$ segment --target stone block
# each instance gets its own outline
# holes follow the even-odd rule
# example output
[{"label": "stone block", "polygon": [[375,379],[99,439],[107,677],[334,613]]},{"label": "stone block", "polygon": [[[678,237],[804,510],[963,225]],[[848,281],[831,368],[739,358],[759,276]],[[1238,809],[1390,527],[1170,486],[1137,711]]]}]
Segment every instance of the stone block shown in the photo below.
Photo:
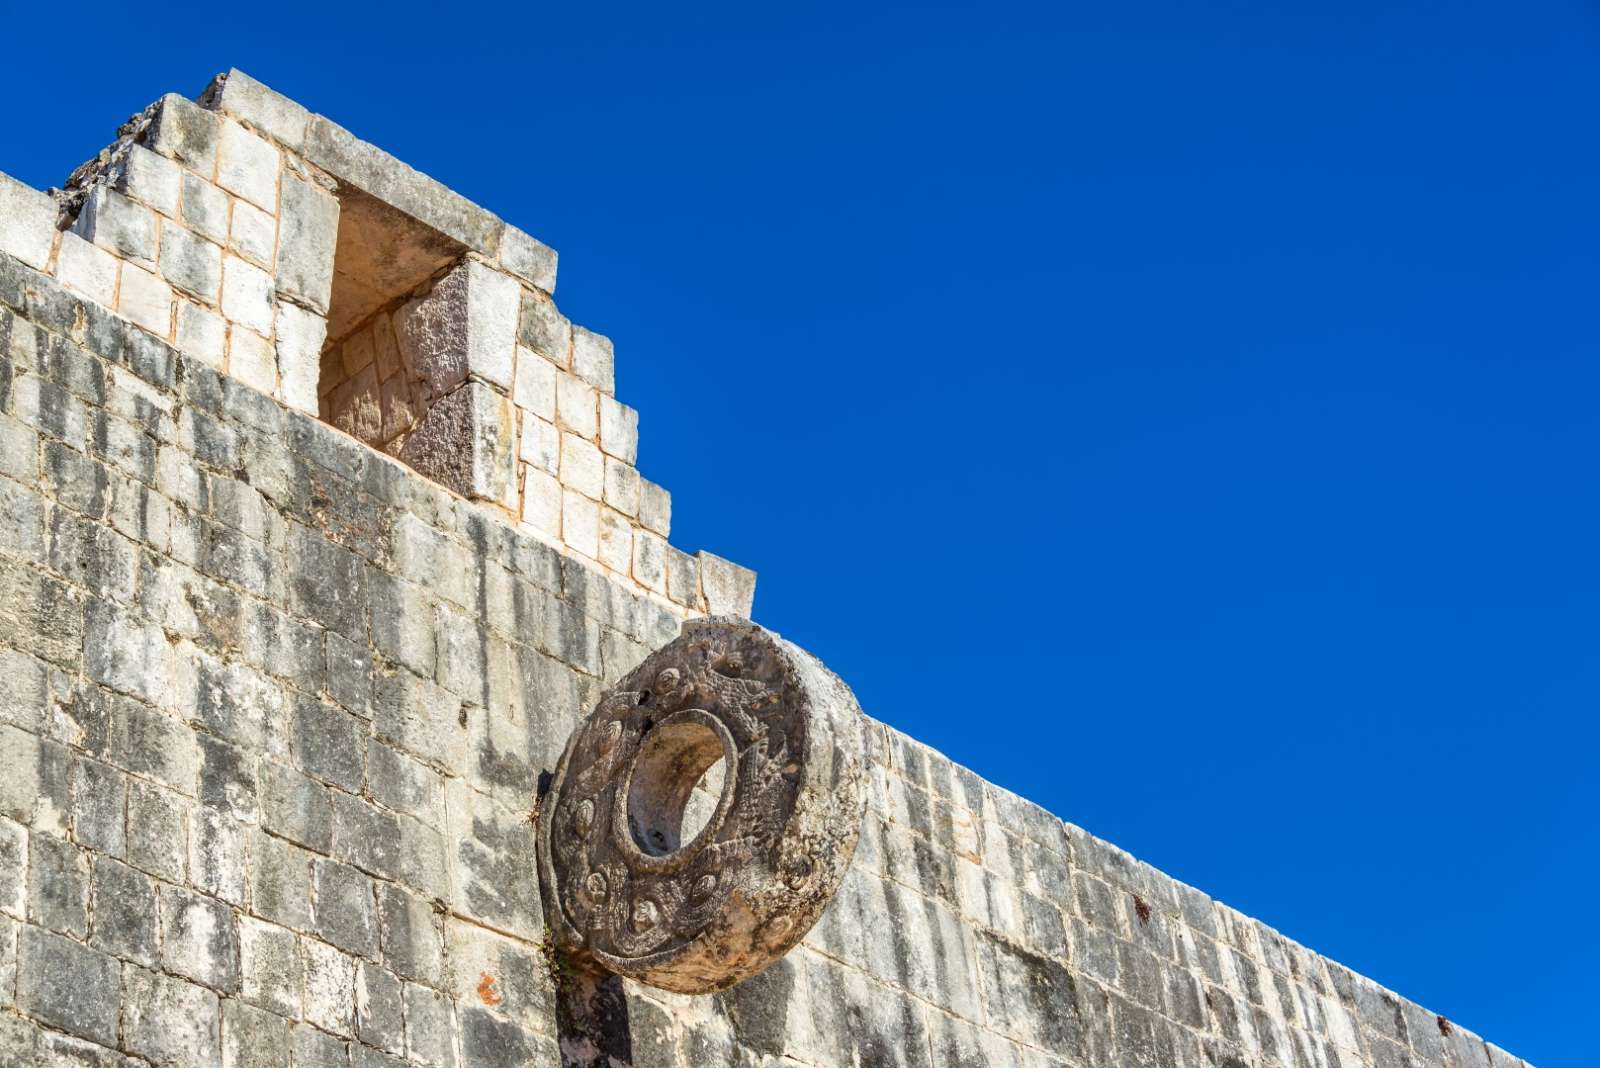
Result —
[{"label": "stone block", "polygon": [[[294,770],[272,763],[262,763],[260,775],[261,822],[264,829],[317,852],[326,853],[331,849],[332,833],[332,810],[326,787]],[[296,704],[311,702],[307,699]]]},{"label": "stone block", "polygon": [[438,991],[414,984],[406,984],[404,992],[406,1043],[407,1057],[426,1068],[456,1068],[453,1007],[449,999]]},{"label": "stone block", "polygon": [[561,510],[562,492],[559,480],[554,476],[536,467],[524,466],[523,496],[521,518],[524,523],[541,534],[553,538],[559,538],[561,527]]},{"label": "stone block", "polygon": [[326,321],[322,316],[285,302],[278,305],[276,315],[277,354],[280,374],[282,400],[289,406],[311,414],[316,413],[320,355],[326,332]]},{"label": "stone block", "polygon": [[293,755],[296,765],[309,776],[354,792],[361,790],[364,772],[368,729],[364,722],[337,706],[303,697],[293,703],[292,714]]},{"label": "stone block", "polygon": [[671,508],[671,498],[668,491],[647,479],[641,479],[639,518],[642,525],[647,529],[665,538],[670,534]]},{"label": "stone block", "polygon": [[251,861],[249,869],[252,911],[255,915],[279,925],[299,930],[310,930],[313,924],[311,876],[312,855],[290,843],[260,832],[252,838],[250,851]]},{"label": "stone block", "polygon": [[468,322],[468,367],[471,372],[507,391],[512,389],[521,289],[514,279],[476,260],[468,260],[463,269],[467,272]]},{"label": "stone block", "polygon": [[645,530],[635,531],[632,575],[639,584],[658,593],[666,593],[666,554],[668,547],[664,539]]},{"label": "stone block", "polygon": [[576,491],[593,500],[600,500],[604,490],[604,463],[601,452],[593,443],[570,432],[564,432],[561,437],[560,479],[564,486]]},{"label": "stone block", "polygon": [[220,1063],[220,1007],[216,994],[202,987],[140,968],[130,967],[126,970],[123,1030],[123,1048],[152,1062],[173,1068],[213,1068]]},{"label": "stone block", "polygon": [[573,354],[572,367],[575,374],[604,394],[614,394],[614,351],[611,339],[581,327],[573,327]]},{"label": "stone block", "polygon": [[196,812],[192,824],[190,840],[190,882],[196,889],[236,906],[243,907],[246,897],[247,838],[244,824],[227,812],[211,807],[215,802],[208,798]]},{"label": "stone block", "polygon": [[156,216],[150,209],[103,185],[92,187],[72,228],[73,232],[120,258],[147,268],[154,268],[157,246]]},{"label": "stone block", "polygon": [[222,1068],[279,1068],[283,1063],[289,1040],[289,1023],[278,1016],[233,999],[222,1002],[221,1038]]},{"label": "stone block", "polygon": [[172,791],[154,784],[131,780],[128,789],[127,859],[130,864],[170,882],[181,883],[187,881],[189,808],[183,798]]},{"label": "stone block", "polygon": [[64,284],[86,297],[108,308],[115,307],[118,266],[116,256],[70,231],[62,234],[56,272],[57,276]]},{"label": "stone block", "polygon": [[556,414],[558,427],[593,442],[598,436],[598,394],[593,386],[574,375],[563,373],[558,376]]},{"label": "stone block", "polygon": [[173,290],[156,275],[132,263],[125,263],[122,268],[120,293],[117,310],[128,319],[162,338],[168,337],[172,332]]},{"label": "stone block", "polygon": [[189,301],[180,301],[178,305],[176,345],[180,351],[199,360],[213,368],[221,370],[225,364],[227,340],[227,323],[221,316]]},{"label": "stone block", "polygon": [[404,1008],[402,985],[395,976],[374,964],[364,962],[360,965],[356,994],[355,1029],[357,1037],[365,1045],[394,1054],[402,1054],[405,1046]]},{"label": "stone block", "polygon": [[262,336],[271,335],[273,328],[274,295],[272,277],[256,266],[230,254],[225,257],[223,264],[221,306],[224,315],[233,323],[244,326]]},{"label": "stone block", "polygon": [[386,966],[402,978],[436,987],[442,986],[446,977],[442,921],[432,904],[391,884],[379,882],[377,886],[378,916],[382,958]]},{"label": "stone block", "polygon": [[45,269],[53,247],[56,233],[57,207],[52,197],[0,172],[0,251],[11,255],[29,266],[41,271]]},{"label": "stone block", "polygon": [[[486,929],[451,919],[446,932],[454,982],[453,994],[459,1005],[487,1006],[500,1016],[522,1026],[544,1030],[554,1009],[554,993],[547,970],[535,946],[517,941]],[[476,1063],[468,1057],[466,1064]]]},{"label": "stone block", "polygon": [[599,439],[602,449],[608,454],[631,466],[637,462],[638,429],[638,411],[617,401],[612,396],[602,395],[599,399]]},{"label": "stone block", "polygon": [[756,579],[756,572],[702,550],[698,554],[701,587],[708,613],[714,615],[733,615],[749,618],[752,613]]},{"label": "stone block", "polygon": [[16,1004],[24,1013],[48,1025],[108,1047],[116,1047],[121,996],[120,967],[117,959],[36,927],[25,926],[21,929],[18,951]]},{"label": "stone block", "polygon": [[149,967],[156,967],[159,953],[159,937],[157,927],[157,904],[155,884],[150,878],[134,869],[107,858],[101,858],[95,863],[93,879],[94,917],[89,945],[102,952]]},{"label": "stone block", "polygon": [[601,507],[600,512],[600,521],[597,559],[607,568],[621,575],[628,575],[631,570],[633,527],[627,517],[609,507]]},{"label": "stone block", "polygon": [[554,424],[531,414],[523,414],[519,450],[519,458],[543,472],[552,475],[558,475],[560,470],[561,445],[561,433]]},{"label": "stone block", "polygon": [[28,832],[24,826],[9,819],[0,818],[0,913],[20,920],[27,919]]},{"label": "stone block", "polygon": [[513,399],[518,407],[547,421],[555,420],[557,368],[551,362],[532,349],[519,346],[517,352],[517,360]]},{"label": "stone block", "polygon": [[335,1035],[348,1036],[352,1034],[358,961],[325,943],[309,938],[301,938],[304,980],[301,1018]]},{"label": "stone block", "polygon": [[561,534],[564,544],[584,556],[594,559],[598,554],[599,524],[599,505],[597,501],[575,490],[563,487],[562,496],[562,527]]},{"label": "stone block", "polygon": [[[420,676],[431,677],[436,673],[437,653],[434,609],[426,591],[416,585],[380,572],[373,572],[370,577],[373,618],[373,643],[375,648],[393,661],[404,665]],[[381,708],[377,716],[381,732],[385,717]]]},{"label": "stone block", "polygon": [[604,502],[624,515],[634,519],[638,515],[640,499],[640,478],[637,468],[608,454],[604,460]]},{"label": "stone block", "polygon": [[108,173],[112,187],[171,219],[178,216],[182,172],[174,162],[140,144],[127,145],[126,153],[112,165]]},{"label": "stone block", "polygon": [[236,323],[229,332],[228,372],[236,379],[264,394],[271,395],[277,390],[278,383],[275,353],[272,341]]},{"label": "stone block", "polygon": [[185,174],[182,179],[181,202],[182,221],[189,230],[220,245],[227,243],[230,227],[230,199],[227,194],[207,180],[192,174]]},{"label": "stone block", "polygon": [[309,161],[340,179],[368,192],[381,193],[383,199],[406,214],[456,240],[482,255],[494,257],[504,225],[498,218],[435,181],[409,167],[321,116],[313,116],[307,129],[303,153]]},{"label": "stone block", "polygon": [[203,175],[210,175],[214,170],[219,136],[217,115],[174,93],[162,97],[150,129],[148,143],[152,149]]},{"label": "stone block", "polygon": [[377,959],[379,946],[373,883],[371,879],[352,868],[336,861],[318,859],[314,866],[316,932],[325,940],[349,953],[371,959]]},{"label": "stone block", "polygon": [[697,559],[668,544],[665,549],[667,596],[675,602],[688,608],[698,608],[701,594]]},{"label": "stone block", "polygon": [[548,294],[554,293],[556,282],[558,255],[555,251],[517,228],[507,225],[501,234],[499,261],[502,267]]},{"label": "stone block", "polygon": [[240,917],[241,995],[246,1001],[284,1016],[296,1017],[301,1009],[302,963],[296,935],[290,929],[248,917]]},{"label": "stone block", "polygon": [[522,296],[518,338],[522,345],[546,357],[562,370],[570,370],[572,361],[572,324],[557,309],[553,301],[542,295],[525,290]]},{"label": "stone block", "polygon": [[281,156],[274,146],[234,121],[224,119],[221,126],[218,150],[217,185],[269,212],[276,212],[278,205],[278,181]]},{"label": "stone block", "polygon": [[232,69],[222,78],[210,106],[224,114],[232,116],[257,129],[267,136],[291,149],[297,150],[303,147],[311,116],[304,107],[281,95],[237,69]]},{"label": "stone block", "polygon": [[303,302],[313,309],[326,313],[330,299],[339,215],[339,203],[333,195],[313,184],[287,175],[283,181],[281,217],[276,268],[277,288],[284,295]]},{"label": "stone block", "polygon": [[238,935],[233,913],[221,902],[180,888],[163,886],[160,892],[162,924],[162,964],[166,970],[223,993],[238,992],[240,972]]},{"label": "stone block", "polygon": [[255,263],[268,267],[272,267],[276,242],[276,220],[274,216],[239,200],[233,208],[229,231],[229,248]]},{"label": "stone block", "polygon": [[177,288],[210,303],[215,303],[219,295],[222,267],[222,251],[220,247],[193,234],[182,227],[164,220],[162,224],[160,259],[161,274]]},{"label": "stone block", "polygon": [[38,925],[81,941],[87,937],[90,882],[90,865],[85,852],[69,842],[51,835],[36,833],[30,836],[28,878],[28,919]]}]

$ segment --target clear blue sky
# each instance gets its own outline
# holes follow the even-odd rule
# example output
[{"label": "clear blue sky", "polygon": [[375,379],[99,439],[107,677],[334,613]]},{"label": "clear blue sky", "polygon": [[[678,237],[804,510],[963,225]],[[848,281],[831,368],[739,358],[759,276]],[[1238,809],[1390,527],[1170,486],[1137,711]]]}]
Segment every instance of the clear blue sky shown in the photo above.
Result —
[{"label": "clear blue sky", "polygon": [[197,93],[214,72],[236,64],[558,247],[563,310],[617,340],[620,397],[642,410],[642,469],[674,492],[676,543],[710,549],[760,570],[757,617],[814,650],[849,680],[867,709],[989,777],[1541,1065],[1593,1065],[1600,970],[1594,910],[1600,867],[1600,351],[1596,299],[1600,164],[1595,133],[1600,16],[1593,4],[1363,3],[509,5],[505,9],[246,5],[260,20],[227,30],[215,4],[185,14],[2,1],[0,168],[40,186],[59,182],[130,114],[166,90]]}]

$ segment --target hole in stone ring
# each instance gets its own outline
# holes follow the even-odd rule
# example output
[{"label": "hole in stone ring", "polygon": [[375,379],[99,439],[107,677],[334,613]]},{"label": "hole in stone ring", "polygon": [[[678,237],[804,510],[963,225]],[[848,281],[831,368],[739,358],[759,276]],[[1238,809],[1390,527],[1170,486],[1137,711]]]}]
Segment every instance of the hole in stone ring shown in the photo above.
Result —
[{"label": "hole in stone ring", "polygon": [[712,728],[691,718],[665,722],[645,736],[633,768],[627,799],[628,825],[634,842],[646,856],[663,857],[675,852],[702,831],[714,813],[723,790],[725,755],[723,742]]}]

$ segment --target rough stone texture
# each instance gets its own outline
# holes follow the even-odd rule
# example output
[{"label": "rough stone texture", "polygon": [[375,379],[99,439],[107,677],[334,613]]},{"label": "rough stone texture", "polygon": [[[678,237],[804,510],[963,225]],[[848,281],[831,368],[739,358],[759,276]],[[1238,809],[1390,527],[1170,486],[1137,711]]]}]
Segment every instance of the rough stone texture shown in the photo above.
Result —
[{"label": "rough stone texture", "polygon": [[[537,879],[533,812],[579,717],[723,590],[715,561],[669,547],[670,498],[643,479],[628,573],[561,547],[564,529],[602,556],[622,508],[587,496],[510,450],[528,417],[504,388],[480,379],[523,502],[468,501],[283,400],[310,384],[280,368],[273,398],[222,372],[228,336],[246,329],[201,297],[175,295],[155,270],[164,225],[225,246],[233,208],[268,196],[256,170],[232,173],[245,199],[214,183],[225,115],[283,184],[306,180],[338,200],[341,236],[362,197],[438,235],[402,296],[470,251],[519,278],[518,354],[573,374],[572,329],[504,239],[504,223],[236,72],[197,108],[168,97],[128,135],[183,170],[176,219],[110,187],[106,166],[130,150],[126,140],[89,170],[76,232],[154,299],[138,321],[106,305],[41,201],[0,183],[0,365],[0,986],[0,1065],[252,1064],[421,1066],[554,1064],[619,1038],[632,1065],[964,1065],[1348,1068],[1517,1068],[1518,1059],[876,724],[866,723],[867,807],[855,856],[831,904],[803,941],[760,975],[717,995],[680,995],[619,980],[607,993],[609,1037],[574,1029],[561,1012]],[[265,264],[270,311],[259,339],[284,360],[283,302],[320,315],[312,295],[279,293],[279,265]],[[597,442],[608,458],[631,463],[626,437],[609,437],[603,402]]]},{"label": "rough stone texture", "polygon": [[0,172],[0,252],[6,253],[37,269],[43,269],[48,261],[55,237],[56,205],[50,197]]},{"label": "rough stone texture", "polygon": [[[539,846],[542,884],[555,895],[549,911],[560,941],[611,971],[686,994],[722,990],[766,968],[801,940],[830,901],[853,855],[862,819],[864,761],[861,713],[849,688],[805,652],[753,624],[728,617],[686,623],[681,637],[651,655],[606,695],[569,741],[541,810]],[[701,776],[721,761],[720,795],[698,830],[685,833],[685,814]]]}]

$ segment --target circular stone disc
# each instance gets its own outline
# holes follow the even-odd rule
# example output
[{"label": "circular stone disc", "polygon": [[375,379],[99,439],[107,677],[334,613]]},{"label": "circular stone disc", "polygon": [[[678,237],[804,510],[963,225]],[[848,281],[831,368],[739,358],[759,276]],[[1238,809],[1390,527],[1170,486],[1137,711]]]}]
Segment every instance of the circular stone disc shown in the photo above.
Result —
[{"label": "circular stone disc", "polygon": [[[678,638],[656,651],[606,695],[569,740],[540,811],[538,849],[548,915],[562,944],[587,954],[612,972],[673,991],[695,993],[722,990],[760,971],[798,942],[824,910],[849,866],[864,815],[864,729],[860,710],[848,687],[810,655],[747,620],[719,617],[689,621]],[[721,775],[695,787],[720,761]]]}]

